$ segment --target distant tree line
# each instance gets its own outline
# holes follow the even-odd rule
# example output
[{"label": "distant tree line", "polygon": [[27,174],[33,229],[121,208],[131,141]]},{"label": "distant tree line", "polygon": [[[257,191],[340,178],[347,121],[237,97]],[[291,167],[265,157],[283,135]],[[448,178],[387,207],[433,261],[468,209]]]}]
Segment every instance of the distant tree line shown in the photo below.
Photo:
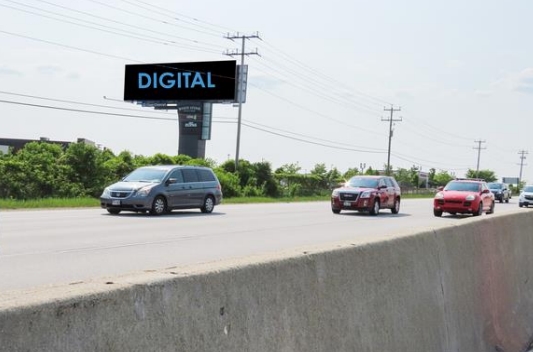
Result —
[{"label": "distant tree line", "polygon": [[[240,159],[238,171],[232,159],[219,164],[209,159],[194,159],[185,155],[171,156],[159,153],[152,156],[133,155],[130,151],[124,151],[116,155],[109,149],[102,150],[92,145],[84,143],[73,143],[64,148],[60,145],[40,141],[29,143],[15,153],[0,153],[0,198],[25,199],[56,198],[98,197],[106,186],[119,180],[135,169],[142,166],[167,164],[207,166],[213,168],[220,181],[225,197],[249,197],[256,196],[275,197],[326,196],[336,187],[355,175],[361,174],[374,175],[380,173],[370,167],[364,170],[354,167],[342,173],[336,168],[327,169],[326,164],[316,164],[314,168],[304,174],[298,164],[286,164],[273,171],[270,163],[266,161],[254,163]],[[425,183],[421,185],[418,170],[414,167],[409,170],[399,168],[394,175],[403,187],[413,188],[426,187]],[[428,186],[433,187],[445,184],[454,177],[443,171],[437,173],[433,168],[429,175]]]}]

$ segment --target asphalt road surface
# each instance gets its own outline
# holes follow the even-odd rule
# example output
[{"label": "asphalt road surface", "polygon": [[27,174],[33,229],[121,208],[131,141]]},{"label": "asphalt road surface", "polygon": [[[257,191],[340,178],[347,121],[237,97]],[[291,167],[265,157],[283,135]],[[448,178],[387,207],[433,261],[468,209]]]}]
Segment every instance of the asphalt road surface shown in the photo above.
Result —
[{"label": "asphalt road surface", "polygon": [[[332,213],[328,202],[291,203],[232,205],[219,205],[212,214],[203,214],[198,210],[176,211],[164,216],[154,216],[124,212],[117,216],[111,215],[102,209],[0,211],[0,291],[25,289],[47,285],[64,284],[125,274],[138,271],[158,269],[268,253],[277,251],[346,240],[360,240],[371,237],[391,238],[395,233],[416,230],[422,230],[462,221],[469,216],[445,216],[439,219],[432,215],[432,199],[403,200],[399,214],[394,215],[388,210],[382,210],[377,217],[355,212],[342,212],[339,216]],[[496,204],[495,213],[533,211],[518,207],[516,197],[508,203]]]}]

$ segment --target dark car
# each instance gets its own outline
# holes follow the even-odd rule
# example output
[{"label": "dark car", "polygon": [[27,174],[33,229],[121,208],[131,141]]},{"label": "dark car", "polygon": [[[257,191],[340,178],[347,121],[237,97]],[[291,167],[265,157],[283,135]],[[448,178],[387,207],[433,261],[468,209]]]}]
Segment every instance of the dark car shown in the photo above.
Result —
[{"label": "dark car", "polygon": [[398,184],[394,178],[389,176],[354,176],[342,187],[334,189],[331,196],[331,208],[334,214],[338,214],[343,210],[367,211],[372,215],[378,215],[380,209],[390,209],[393,214],[397,214],[400,208],[401,194],[401,190]]},{"label": "dark car", "polygon": [[204,213],[211,213],[216,205],[220,204],[222,197],[222,192],[220,183],[212,169],[206,167],[170,165],[161,165],[141,167],[135,170],[120,181],[107,187],[100,197],[101,207],[106,209],[110,214],[118,214],[122,211],[149,212],[154,215],[167,213],[174,209],[189,209],[198,208]]},{"label": "dark car", "polygon": [[510,198],[511,198],[511,193],[509,188],[507,184],[503,183],[496,182],[487,183],[490,190],[494,195],[496,200],[497,200],[501,203],[505,202],[508,203]]},{"label": "dark car", "polygon": [[484,180],[476,179],[456,179],[451,181],[434,196],[433,212],[436,217],[441,217],[444,211],[453,215],[458,214],[471,214],[478,216],[484,213],[489,214],[494,213],[495,202],[495,198],[493,194],[489,189],[487,184]]}]

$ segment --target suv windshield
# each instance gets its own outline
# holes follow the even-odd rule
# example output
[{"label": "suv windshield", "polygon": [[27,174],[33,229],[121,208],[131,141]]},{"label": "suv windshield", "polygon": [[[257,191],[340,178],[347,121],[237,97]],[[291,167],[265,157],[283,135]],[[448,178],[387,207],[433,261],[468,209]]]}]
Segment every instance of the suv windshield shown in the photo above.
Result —
[{"label": "suv windshield", "polygon": [[377,188],[378,184],[378,179],[370,178],[353,177],[349,180],[348,185],[351,187],[376,188]]},{"label": "suv windshield", "polygon": [[504,186],[500,183],[489,183],[488,186],[490,189],[502,189],[502,186]]},{"label": "suv windshield", "polygon": [[525,187],[523,191],[526,192],[533,192],[533,186],[529,186]]},{"label": "suv windshield", "polygon": [[161,182],[163,178],[167,172],[166,170],[152,169],[137,169],[131,173],[122,180],[125,182],[144,182],[157,183]]},{"label": "suv windshield", "polygon": [[444,191],[459,191],[474,192],[478,192],[480,188],[478,183],[470,182],[450,182],[444,189]]}]

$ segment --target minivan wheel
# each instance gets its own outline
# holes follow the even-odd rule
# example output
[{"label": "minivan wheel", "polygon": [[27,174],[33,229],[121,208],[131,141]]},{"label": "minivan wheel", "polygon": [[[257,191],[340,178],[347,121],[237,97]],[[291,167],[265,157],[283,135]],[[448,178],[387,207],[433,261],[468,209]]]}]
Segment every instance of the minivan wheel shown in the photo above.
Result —
[{"label": "minivan wheel", "polygon": [[152,207],[150,211],[150,214],[155,215],[160,215],[165,213],[167,207],[165,198],[161,196],[157,196],[154,200],[152,204]]},{"label": "minivan wheel", "polygon": [[375,199],[371,210],[370,209],[370,214],[375,216],[379,214],[380,206],[379,200],[377,199]]},{"label": "minivan wheel", "polygon": [[341,209],[332,208],[332,212],[335,214],[340,214],[341,210]]},{"label": "minivan wheel", "polygon": [[215,202],[213,197],[211,196],[207,196],[204,201],[204,203],[202,207],[200,208],[202,213],[210,213],[214,210]]},{"label": "minivan wheel", "polygon": [[433,210],[434,216],[439,217],[441,217],[443,215],[443,211],[441,210],[435,209]]},{"label": "minivan wheel", "polygon": [[118,215],[121,211],[122,210],[118,209],[107,208],[108,213],[115,215]]}]

